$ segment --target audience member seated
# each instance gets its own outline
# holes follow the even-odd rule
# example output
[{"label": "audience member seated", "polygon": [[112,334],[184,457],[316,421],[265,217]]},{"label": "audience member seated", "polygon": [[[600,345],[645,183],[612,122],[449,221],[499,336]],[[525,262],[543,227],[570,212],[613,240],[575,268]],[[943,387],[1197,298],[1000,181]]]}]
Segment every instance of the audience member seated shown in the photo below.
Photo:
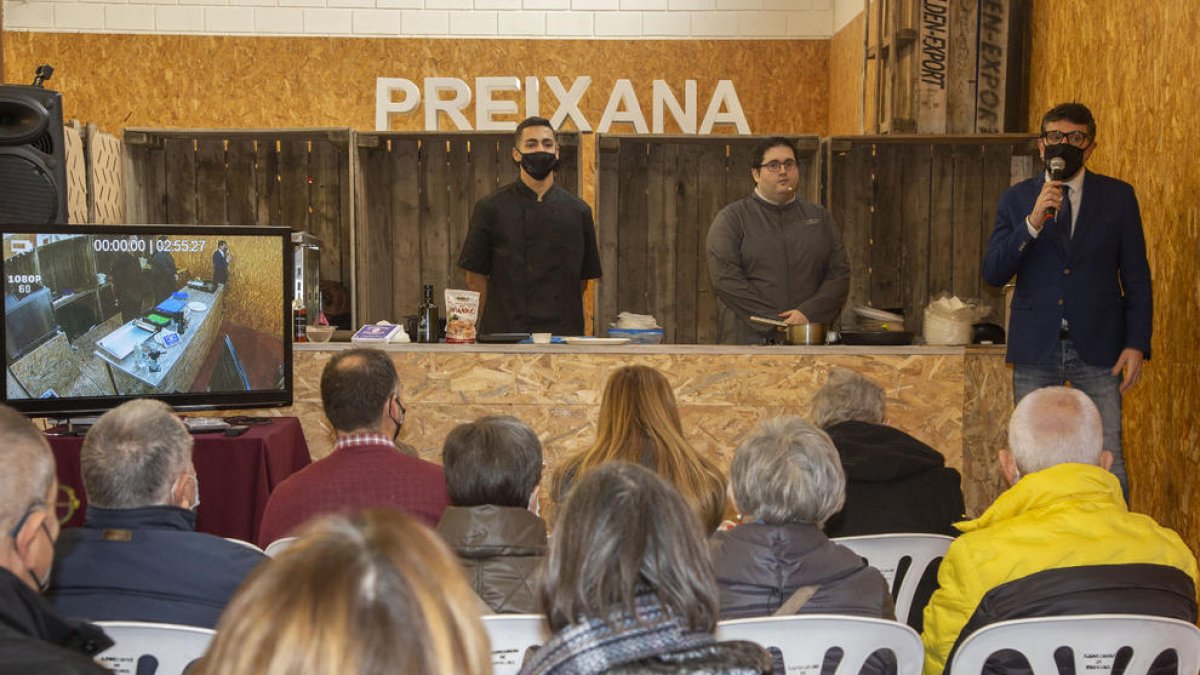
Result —
[{"label": "audience member seated", "polygon": [[223,616],[211,647],[189,675],[266,675],[290,673],[309,675],[491,675],[491,646],[478,614],[478,600],[465,581],[453,553],[430,530],[408,515],[392,511],[368,510],[350,519],[340,515],[321,518],[304,527],[298,540],[270,564],[256,569]]},{"label": "audience member seated", "polygon": [[437,525],[448,502],[442,470],[435,464],[416,458],[411,448],[400,449],[396,444],[405,416],[396,369],[388,355],[379,349],[353,349],[340,352],[331,358],[322,372],[320,387],[324,412],[338,437],[331,454],[285,479],[272,493],[264,510],[259,532],[259,545],[265,547],[277,539],[291,535],[296,528],[315,516],[330,513],[350,514],[366,508],[387,508],[409,513],[430,527]]},{"label": "audience member seated", "polygon": [[55,509],[58,493],[54,458],[42,434],[22,414],[0,404],[0,509],[0,620],[0,674],[7,675],[89,675],[109,672],[92,661],[92,656],[113,644],[96,626],[72,622],[59,616],[39,593],[48,581],[54,555],[54,541],[60,531]]},{"label": "audience member seated", "polygon": [[261,553],[223,538],[194,531],[199,503],[198,484],[192,462],[193,437],[168,405],[152,399],[137,399],[123,404],[102,415],[85,437],[80,460],[83,482],[89,500],[84,528],[65,530],[57,543],[53,581],[46,595],[63,615],[92,620],[129,620],[214,627],[222,611],[248,573],[266,558]]},{"label": "audience member seated", "polygon": [[663,374],[648,366],[637,365],[619,368],[608,379],[602,399],[595,442],[586,451],[567,460],[557,475],[552,490],[555,505],[561,503],[572,482],[605,463],[619,460],[639,464],[653,470],[677,488],[686,500],[700,515],[708,533],[720,526],[725,511],[726,497],[726,480],[715,463],[695,450],[685,439],[675,398],[669,383]]},{"label": "audience member seated", "polygon": [[925,610],[923,639],[926,649],[925,674],[942,674],[959,643],[974,630],[997,621],[1029,617],[1095,613],[1128,613],[1156,615],[1196,621],[1195,586],[1197,567],[1195,557],[1175,532],[1127,509],[1118,479],[1108,471],[1113,456],[1103,449],[1100,412],[1086,395],[1076,389],[1049,387],[1032,392],[1018,403],[1009,423],[1008,450],[1000,451],[1000,468],[1011,486],[979,518],[957,525],[964,533],[952,543],[940,567],[939,586]]},{"label": "audience member seated", "polygon": [[852,551],[829,540],[820,528],[843,505],[845,480],[834,446],[826,434],[799,417],[782,417],[764,422],[738,446],[731,464],[731,481],[734,503],[743,524],[713,535],[712,546],[716,576],[719,587],[722,619],[805,613],[830,613],[894,619],[894,607],[888,586],[881,573]]},{"label": "audience member seated", "polygon": [[496,613],[537,613],[539,609],[533,579],[546,554],[547,534],[544,521],[537,515],[538,486],[542,473],[542,448],[536,433],[514,417],[484,417],[474,422],[456,426],[445,439],[443,450],[443,467],[451,505],[446,509],[436,530],[456,553],[466,570],[468,581],[484,602]]},{"label": "audience member seated", "polygon": [[580,476],[558,516],[541,588],[542,606],[554,635],[522,668],[522,675],[617,673],[769,673],[773,663],[762,647],[746,642],[716,642],[713,633],[718,616],[717,590],[699,519],[675,488],[649,470],[626,462],[610,462]]},{"label": "audience member seated", "polygon": [[957,535],[953,523],[963,518],[964,506],[958,470],[946,467],[942,454],[908,434],[885,424],[885,395],[881,386],[861,375],[845,368],[831,371],[828,382],[815,393],[811,406],[811,420],[829,435],[838,451],[847,480],[845,505],[824,527],[829,537],[892,533],[928,533]]}]

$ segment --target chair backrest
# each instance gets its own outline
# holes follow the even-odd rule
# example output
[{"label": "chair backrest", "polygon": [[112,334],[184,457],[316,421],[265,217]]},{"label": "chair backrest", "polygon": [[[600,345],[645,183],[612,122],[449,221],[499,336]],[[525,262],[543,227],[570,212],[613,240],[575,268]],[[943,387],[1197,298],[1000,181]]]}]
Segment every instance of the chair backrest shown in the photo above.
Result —
[{"label": "chair backrest", "polygon": [[493,675],[515,675],[520,669],[528,648],[541,646],[550,638],[552,634],[544,616],[539,614],[507,614],[505,615],[484,615],[482,621],[491,641]]},{"label": "chair backrest", "polygon": [[945,535],[913,533],[909,534],[884,534],[835,538],[834,542],[847,547],[867,560],[869,564],[880,571],[891,588],[897,619],[903,622],[907,622],[917,588],[926,569],[944,556],[953,538]]},{"label": "chair backrest", "polygon": [[96,660],[117,675],[182,675],[188,666],[203,655],[215,634],[212,629],[170,624],[124,621],[99,621],[96,622],[116,644],[97,656]]},{"label": "chair backrest", "polygon": [[1174,649],[1178,660],[1178,673],[1190,675],[1200,671],[1200,629],[1188,622],[1175,619],[1141,615],[1094,614],[1071,616],[1031,618],[1000,622],[979,629],[964,640],[946,671],[949,675],[979,675],[989,657],[1001,650],[1014,650],[1024,655],[1036,675],[1056,675],[1060,672],[1054,655],[1063,647],[1069,648],[1075,665],[1074,672],[1095,675],[1111,672],[1118,651],[1124,648],[1131,650],[1131,658],[1122,672],[1126,675],[1145,675],[1156,658],[1166,650]]},{"label": "chair backrest", "polygon": [[269,557],[277,557],[280,553],[291,545],[297,538],[295,537],[285,537],[274,541],[265,548],[264,553]]},{"label": "chair backrest", "polygon": [[263,554],[264,551],[256,545],[248,541],[240,539],[229,537],[225,537],[226,540],[236,544],[238,544]]},{"label": "chair backrest", "polygon": [[782,654],[785,674],[819,675],[830,649],[839,648],[843,655],[833,675],[857,675],[870,656],[880,649],[890,650],[894,656],[898,675],[920,675],[924,659],[924,650],[919,635],[910,627],[900,622],[852,616],[810,614],[789,616],[726,620],[718,623],[715,634],[718,640],[744,640],[754,642],[766,648],[777,648]]}]

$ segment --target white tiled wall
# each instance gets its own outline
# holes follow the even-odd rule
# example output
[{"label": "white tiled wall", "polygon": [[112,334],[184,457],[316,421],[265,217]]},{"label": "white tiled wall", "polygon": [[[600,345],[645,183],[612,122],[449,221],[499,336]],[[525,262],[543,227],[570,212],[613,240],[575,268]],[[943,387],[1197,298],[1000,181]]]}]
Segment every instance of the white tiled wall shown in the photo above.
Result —
[{"label": "white tiled wall", "polygon": [[470,37],[603,39],[675,39],[702,38],[737,39],[829,38],[835,32],[835,12],[840,15],[860,0],[4,0],[4,30],[25,31],[179,34]]}]

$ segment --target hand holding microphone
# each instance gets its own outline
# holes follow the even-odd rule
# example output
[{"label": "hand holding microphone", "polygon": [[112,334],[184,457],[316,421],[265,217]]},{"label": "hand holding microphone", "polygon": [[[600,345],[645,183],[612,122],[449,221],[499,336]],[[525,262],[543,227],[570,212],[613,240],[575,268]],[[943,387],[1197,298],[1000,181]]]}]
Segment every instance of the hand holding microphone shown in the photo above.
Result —
[{"label": "hand holding microphone", "polygon": [[[1063,180],[1065,171],[1065,160],[1061,157],[1054,157],[1049,160],[1048,165],[1050,177],[1051,181],[1059,181]],[[1057,218],[1058,208],[1052,205],[1046,212],[1046,220]]]}]

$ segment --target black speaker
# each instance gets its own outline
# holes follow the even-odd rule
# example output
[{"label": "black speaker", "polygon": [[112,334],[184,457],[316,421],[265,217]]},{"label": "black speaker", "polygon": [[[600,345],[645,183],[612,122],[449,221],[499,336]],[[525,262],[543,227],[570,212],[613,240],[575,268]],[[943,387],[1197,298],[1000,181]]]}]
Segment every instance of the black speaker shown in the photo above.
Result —
[{"label": "black speaker", "polygon": [[0,85],[0,224],[64,224],[68,221],[66,164],[61,93],[36,87],[17,85]]}]

